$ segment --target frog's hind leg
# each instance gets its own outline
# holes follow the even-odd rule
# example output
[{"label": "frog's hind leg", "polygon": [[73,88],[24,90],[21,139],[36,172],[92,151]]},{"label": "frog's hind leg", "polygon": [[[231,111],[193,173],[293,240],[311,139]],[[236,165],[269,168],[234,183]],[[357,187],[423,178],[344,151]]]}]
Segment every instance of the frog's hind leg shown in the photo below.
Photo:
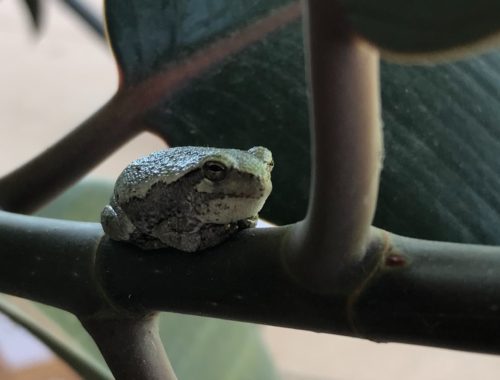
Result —
[{"label": "frog's hind leg", "polygon": [[143,233],[138,230],[136,230],[131,236],[130,242],[144,250],[153,250],[167,247],[167,245],[160,240],[156,238]]},{"label": "frog's hind leg", "polygon": [[233,223],[221,224],[208,224],[201,227],[199,233],[200,238],[199,249],[200,250],[212,247],[217,245],[228,239],[232,235],[237,232],[240,228],[237,221]]},{"label": "frog's hind leg", "polygon": [[151,235],[158,239],[166,247],[172,247],[185,252],[194,252],[200,249],[200,243],[199,222],[198,220],[185,217],[172,216],[166,218],[151,230]]}]

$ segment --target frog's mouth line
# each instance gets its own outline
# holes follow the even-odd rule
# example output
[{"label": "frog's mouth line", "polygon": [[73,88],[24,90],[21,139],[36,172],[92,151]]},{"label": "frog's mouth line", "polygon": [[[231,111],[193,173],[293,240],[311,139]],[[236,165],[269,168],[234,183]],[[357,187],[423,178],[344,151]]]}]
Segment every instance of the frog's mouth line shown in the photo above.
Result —
[{"label": "frog's mouth line", "polygon": [[208,196],[221,198],[225,197],[236,198],[254,198],[256,199],[269,196],[272,189],[272,184],[270,176],[261,177],[250,174],[240,174],[238,175],[219,182],[213,182],[207,179],[203,179],[193,188],[199,193]]}]

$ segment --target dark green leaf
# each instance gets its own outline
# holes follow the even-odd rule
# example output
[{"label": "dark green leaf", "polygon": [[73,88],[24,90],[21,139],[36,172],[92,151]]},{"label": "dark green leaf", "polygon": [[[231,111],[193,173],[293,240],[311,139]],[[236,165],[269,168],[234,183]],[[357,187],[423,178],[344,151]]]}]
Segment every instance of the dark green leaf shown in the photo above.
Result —
[{"label": "dark green leaf", "polygon": [[499,42],[500,26],[500,2],[493,0],[430,0],[412,1],[390,0],[377,1],[363,0],[340,0],[356,30],[377,46],[394,54],[404,54],[421,58],[429,58],[428,53],[442,53],[455,50],[455,55],[460,54],[460,50],[466,50],[470,45],[487,42]]},{"label": "dark green leaf", "polygon": [[[278,379],[273,365],[269,358],[256,327],[252,325],[206,318],[163,313],[160,322],[161,336],[177,375],[181,379],[197,379],[216,380],[225,378],[230,379]],[[93,221],[98,220],[100,212],[109,199],[112,189],[111,184],[97,181],[84,181],[41,210],[38,215],[76,220]],[[40,305],[41,310],[54,320],[87,350],[99,360],[103,360],[94,343],[73,315],[55,308]]]},{"label": "dark green leaf", "polygon": [[400,234],[429,239],[488,244],[500,244],[500,237],[497,230],[500,217],[500,196],[498,191],[500,170],[500,53],[493,52],[486,55],[452,64],[424,67],[414,67],[387,65],[382,66],[382,98],[384,109],[386,157],[375,224]]},{"label": "dark green leaf", "polygon": [[130,84],[147,77],[170,62],[181,58],[212,41],[238,29],[279,6],[291,2],[290,0],[230,0],[107,0],[105,6],[108,31],[112,47],[121,70],[125,83]]}]

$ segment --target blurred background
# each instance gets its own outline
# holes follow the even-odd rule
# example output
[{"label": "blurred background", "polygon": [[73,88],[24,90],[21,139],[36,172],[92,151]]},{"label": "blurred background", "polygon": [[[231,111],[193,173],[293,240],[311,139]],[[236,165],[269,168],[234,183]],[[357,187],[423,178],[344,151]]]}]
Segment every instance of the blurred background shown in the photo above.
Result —
[{"label": "blurred background", "polygon": [[[0,74],[0,147],[3,159],[0,163],[0,175],[5,174],[39,153],[89,116],[112,96],[117,87],[117,77],[111,52],[107,46],[65,6],[56,0],[45,0],[42,33],[34,33],[24,2],[19,0],[2,0],[0,4],[0,49],[1,53]],[[500,357],[396,344],[380,344],[349,338],[264,326],[261,330],[270,352],[284,378],[289,380],[310,379],[314,380],[423,379],[497,379],[500,372]],[[75,375],[47,349],[6,318],[0,315],[0,380],[23,379],[77,379]],[[88,176],[113,180],[128,163],[139,156],[163,148],[163,143],[153,135],[143,134],[129,143],[91,172]],[[102,0],[85,0],[97,15],[101,15]]]}]

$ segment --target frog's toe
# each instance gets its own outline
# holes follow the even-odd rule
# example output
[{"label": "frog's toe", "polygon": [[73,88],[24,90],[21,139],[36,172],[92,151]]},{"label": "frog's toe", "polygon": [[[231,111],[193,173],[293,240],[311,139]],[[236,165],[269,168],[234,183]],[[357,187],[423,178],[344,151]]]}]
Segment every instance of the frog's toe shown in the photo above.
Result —
[{"label": "frog's toe", "polygon": [[129,218],[125,215],[121,209],[116,210],[112,206],[108,205],[104,207],[104,208],[101,214],[101,224],[105,233],[113,240],[126,241],[130,240],[130,236],[135,230],[135,226],[130,222]]},{"label": "frog's toe", "polygon": [[241,229],[252,228],[256,226],[257,224],[258,219],[258,215],[254,215],[254,216],[244,219],[238,221],[238,227],[241,231]]}]

